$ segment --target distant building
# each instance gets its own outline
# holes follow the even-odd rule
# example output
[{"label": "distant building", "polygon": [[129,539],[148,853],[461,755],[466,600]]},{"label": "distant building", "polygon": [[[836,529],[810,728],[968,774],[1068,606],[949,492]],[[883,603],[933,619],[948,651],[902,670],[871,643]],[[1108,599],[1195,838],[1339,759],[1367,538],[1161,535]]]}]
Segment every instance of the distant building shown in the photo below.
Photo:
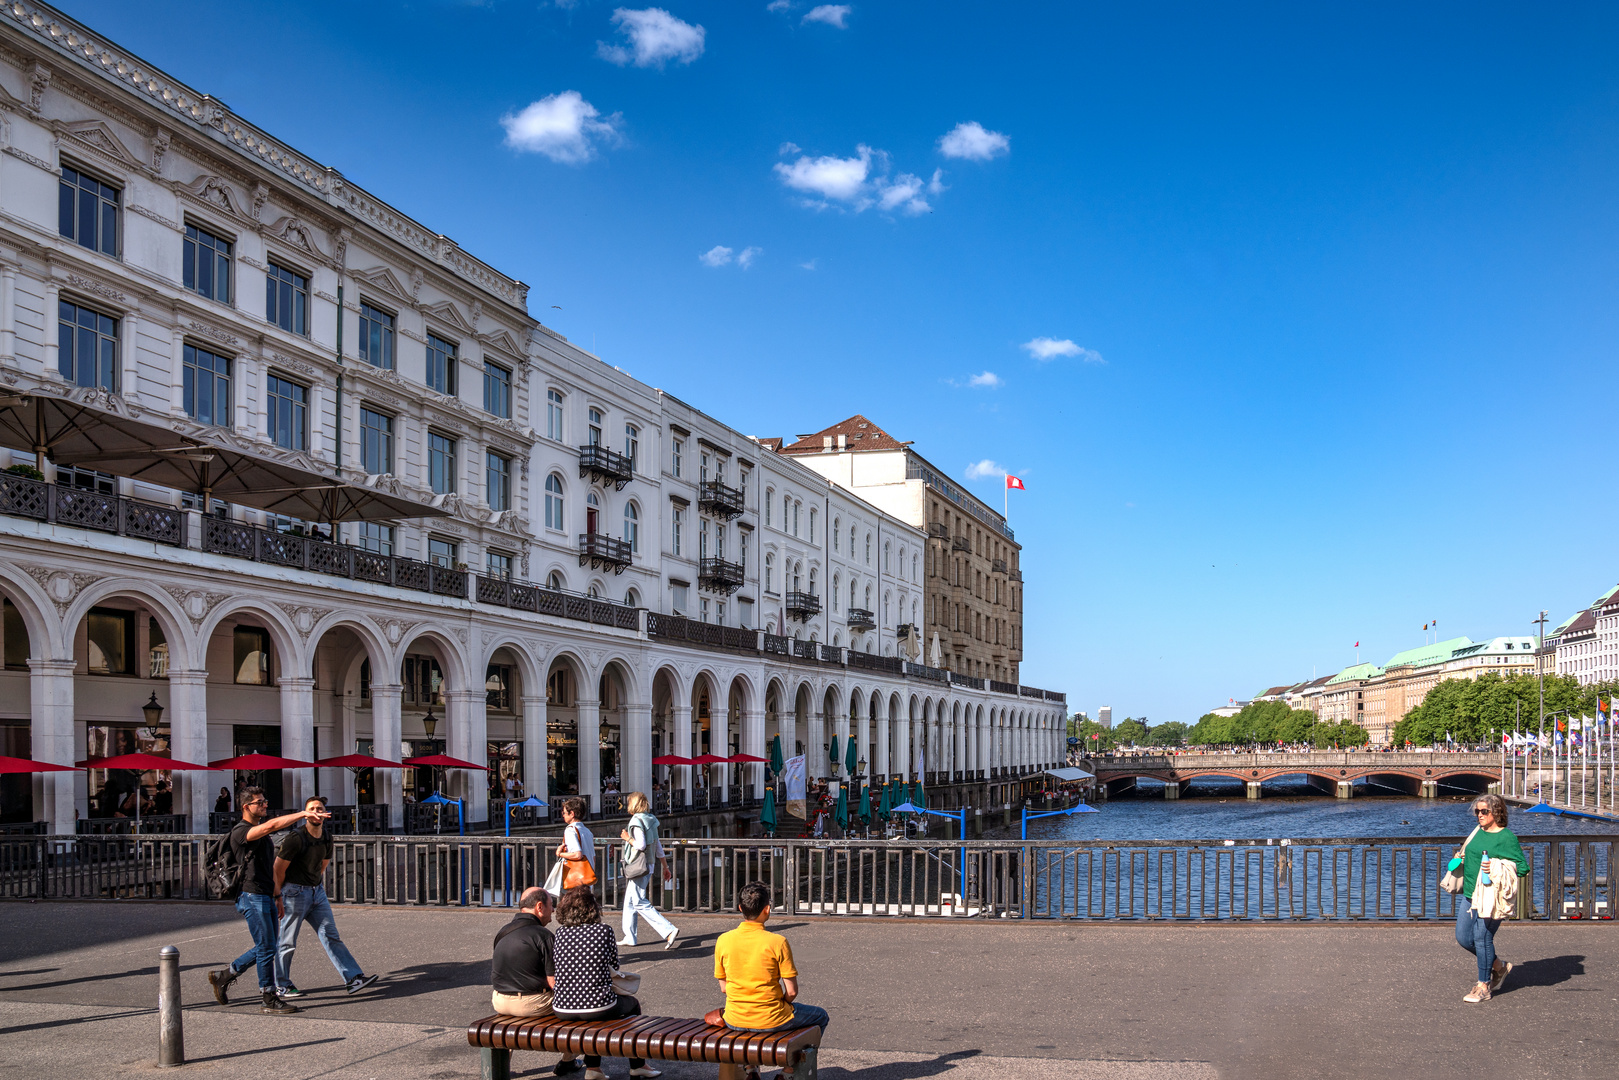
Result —
[{"label": "distant building", "polygon": [[1111,710],[1111,706],[1104,705],[1099,708],[1097,719],[1098,724],[1104,728],[1111,729],[1112,725]]},{"label": "distant building", "polygon": [[1241,707],[1231,703],[1230,705],[1218,707],[1209,711],[1209,714],[1222,717],[1228,717],[1233,716],[1241,711]]},{"label": "distant building", "polygon": [[1556,674],[1573,676],[1583,685],[1619,678],[1619,585],[1604,592],[1592,604],[1561,624],[1547,637],[1547,647],[1554,655],[1552,666]]}]

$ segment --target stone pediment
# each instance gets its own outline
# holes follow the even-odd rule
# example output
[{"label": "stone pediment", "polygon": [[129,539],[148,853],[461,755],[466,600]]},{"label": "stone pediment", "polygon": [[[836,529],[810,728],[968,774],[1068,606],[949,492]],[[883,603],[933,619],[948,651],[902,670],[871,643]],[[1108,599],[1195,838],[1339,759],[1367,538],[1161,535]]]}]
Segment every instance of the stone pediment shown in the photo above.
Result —
[{"label": "stone pediment", "polygon": [[443,323],[454,328],[467,335],[475,335],[475,330],[473,324],[452,302],[446,301],[435,305],[428,305],[423,307],[423,312]]},{"label": "stone pediment", "polygon": [[217,175],[211,174],[202,174],[188,184],[182,185],[183,189],[202,201],[223,210],[245,221],[250,221],[251,217],[246,210],[243,198],[227,181]]},{"label": "stone pediment", "polygon": [[480,339],[485,345],[503,353],[520,363],[527,363],[527,358],[523,347],[508,330],[501,328],[490,334],[480,335]]},{"label": "stone pediment", "polygon": [[330,255],[323,250],[316,239],[316,230],[297,217],[287,216],[281,218],[270,227],[270,234],[289,246],[303,251],[323,262],[330,262]]},{"label": "stone pediment", "polygon": [[411,290],[392,270],[385,266],[379,266],[366,270],[359,270],[352,272],[355,278],[406,304],[414,304],[414,297]]},{"label": "stone pediment", "polygon": [[124,167],[138,169],[144,167],[140,161],[118,137],[107,123],[96,120],[70,123],[62,126],[62,134],[73,143],[86,147]]}]

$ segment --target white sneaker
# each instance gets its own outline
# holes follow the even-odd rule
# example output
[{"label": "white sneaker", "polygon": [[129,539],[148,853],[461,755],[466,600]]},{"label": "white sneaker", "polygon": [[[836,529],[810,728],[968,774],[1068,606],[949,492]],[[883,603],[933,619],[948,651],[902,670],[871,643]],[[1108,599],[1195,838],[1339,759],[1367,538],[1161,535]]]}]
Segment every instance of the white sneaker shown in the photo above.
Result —
[{"label": "white sneaker", "polygon": [[629,1071],[629,1075],[633,1077],[643,1077],[650,1078],[662,1076],[662,1072],[649,1066],[643,1066],[638,1068],[634,1068]]},{"label": "white sneaker", "polygon": [[587,1068],[584,1074],[583,1080],[606,1080],[606,1074],[600,1069]]},{"label": "white sneaker", "polygon": [[617,941],[616,944],[621,947],[635,947],[637,943],[626,938]]},{"label": "white sneaker", "polygon": [[676,948],[679,934],[678,929],[675,929],[666,939],[665,950]]}]

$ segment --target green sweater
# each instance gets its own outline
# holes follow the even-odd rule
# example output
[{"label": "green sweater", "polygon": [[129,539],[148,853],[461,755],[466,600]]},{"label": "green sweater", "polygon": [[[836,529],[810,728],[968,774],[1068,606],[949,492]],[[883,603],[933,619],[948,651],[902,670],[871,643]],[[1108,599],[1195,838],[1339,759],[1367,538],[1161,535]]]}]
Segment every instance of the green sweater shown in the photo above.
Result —
[{"label": "green sweater", "polygon": [[1464,851],[1464,889],[1462,897],[1472,898],[1482,860],[1486,857],[1515,863],[1520,879],[1528,874],[1529,866],[1517,836],[1509,829],[1503,828],[1495,832],[1490,832],[1480,829],[1468,843]]}]

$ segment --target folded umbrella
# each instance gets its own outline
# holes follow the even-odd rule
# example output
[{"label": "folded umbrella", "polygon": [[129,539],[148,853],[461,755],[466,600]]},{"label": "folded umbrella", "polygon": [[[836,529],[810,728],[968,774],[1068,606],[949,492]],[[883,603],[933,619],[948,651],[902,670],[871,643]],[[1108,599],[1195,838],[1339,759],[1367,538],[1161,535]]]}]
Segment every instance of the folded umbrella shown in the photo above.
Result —
[{"label": "folded umbrella", "polygon": [[869,785],[862,784],[858,812],[861,819],[868,820],[872,817],[872,810]]},{"label": "folded umbrella", "polygon": [[848,773],[851,777],[855,775],[859,758],[858,757],[858,748],[852,735],[847,741],[847,751],[845,757],[845,762]]},{"label": "folded umbrella", "polygon": [[829,762],[835,775],[839,763],[838,746],[838,737],[835,733],[831,738],[829,745]]},{"label": "folded umbrella", "polygon": [[772,773],[779,776],[784,772],[785,762],[782,751],[782,741],[779,733],[772,738],[769,763]]},{"label": "folded umbrella", "polygon": [[841,785],[839,791],[838,799],[834,811],[834,819],[840,829],[846,830],[849,822],[849,814],[847,790],[847,785]]},{"label": "folded umbrella", "polygon": [[761,807],[759,820],[769,835],[774,836],[777,825],[777,818],[774,790],[767,787]]}]

